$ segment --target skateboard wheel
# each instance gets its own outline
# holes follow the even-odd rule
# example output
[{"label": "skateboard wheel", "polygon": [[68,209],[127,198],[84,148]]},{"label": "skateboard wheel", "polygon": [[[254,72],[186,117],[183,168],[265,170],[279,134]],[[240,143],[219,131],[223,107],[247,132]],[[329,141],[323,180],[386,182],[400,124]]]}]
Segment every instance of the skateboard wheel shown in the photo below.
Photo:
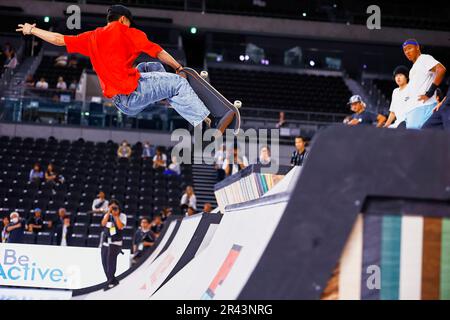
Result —
[{"label": "skateboard wheel", "polygon": [[208,72],[206,71],[201,71],[200,76],[205,79],[208,77]]},{"label": "skateboard wheel", "polygon": [[242,103],[242,102],[238,100],[237,100],[235,101],[234,102],[234,106],[239,109],[240,107],[241,109]]}]

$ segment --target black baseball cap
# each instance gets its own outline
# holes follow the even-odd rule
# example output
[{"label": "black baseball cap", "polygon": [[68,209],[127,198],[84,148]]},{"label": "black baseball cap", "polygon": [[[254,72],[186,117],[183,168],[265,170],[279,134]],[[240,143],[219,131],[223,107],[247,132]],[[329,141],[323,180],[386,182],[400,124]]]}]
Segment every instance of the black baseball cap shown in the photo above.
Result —
[{"label": "black baseball cap", "polygon": [[125,16],[128,20],[130,20],[131,25],[135,24],[134,23],[131,11],[125,6],[118,4],[116,5],[111,5],[107,12],[109,16],[109,14],[116,14],[121,16]]}]

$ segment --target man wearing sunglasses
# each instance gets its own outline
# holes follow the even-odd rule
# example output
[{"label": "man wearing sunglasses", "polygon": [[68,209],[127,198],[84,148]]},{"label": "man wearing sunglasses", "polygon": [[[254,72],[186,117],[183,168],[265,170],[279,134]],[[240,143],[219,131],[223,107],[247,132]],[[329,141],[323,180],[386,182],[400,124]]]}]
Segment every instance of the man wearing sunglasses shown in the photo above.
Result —
[{"label": "man wearing sunglasses", "polygon": [[119,283],[115,276],[118,255],[121,251],[123,243],[123,230],[126,225],[127,219],[125,214],[120,212],[120,207],[117,200],[114,199],[110,201],[107,213],[104,216],[101,222],[103,229],[103,235],[101,251],[102,265],[107,278],[107,283],[104,290],[111,289]]}]

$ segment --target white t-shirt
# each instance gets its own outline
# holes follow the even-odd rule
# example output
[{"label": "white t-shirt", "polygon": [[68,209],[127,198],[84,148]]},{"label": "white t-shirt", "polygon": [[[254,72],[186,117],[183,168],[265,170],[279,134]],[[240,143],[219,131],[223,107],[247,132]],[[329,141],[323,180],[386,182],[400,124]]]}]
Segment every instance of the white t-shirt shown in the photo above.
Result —
[{"label": "white t-shirt", "polygon": [[48,83],[44,81],[38,81],[36,84],[36,88],[47,89],[48,89]]},{"label": "white t-shirt", "polygon": [[[111,241],[111,238],[108,238],[108,242],[107,243],[103,242],[104,247],[105,246],[109,246],[109,244],[113,244],[115,245],[122,246],[123,245],[123,241]],[[124,213],[120,213],[119,218],[119,219],[125,227],[127,223],[127,217]],[[107,226],[108,228],[108,223]],[[114,219],[113,217],[112,219]]]},{"label": "white t-shirt", "polygon": [[[109,205],[109,201],[105,199],[106,200],[102,200],[99,198],[95,198],[92,205],[92,211],[102,210],[103,211],[107,211]],[[96,208],[96,205],[100,203],[102,202],[100,201],[104,201],[103,205],[100,208]]]},{"label": "white t-shirt", "polygon": [[440,63],[430,55],[425,54],[421,54],[412,67],[409,73],[408,93],[405,98],[407,101],[407,112],[408,112],[416,108],[437,103],[436,97],[436,93],[429,99],[424,103],[423,101],[419,101],[418,99],[420,95],[424,95],[428,90],[434,81],[436,77],[436,73],[430,70]]},{"label": "white t-shirt", "polygon": [[188,201],[187,195],[186,193],[182,195],[181,201],[181,205],[185,204],[186,205],[195,209],[195,210],[197,209],[196,204],[196,196],[194,195],[191,196]]},{"label": "white t-shirt", "polygon": [[[163,152],[161,155],[161,158],[164,162],[164,167],[168,166],[167,165],[167,157]],[[155,162],[157,161],[158,157],[156,154],[153,158],[153,167],[155,167]]]},{"label": "white t-shirt", "polygon": [[390,108],[389,110],[395,114],[396,118],[396,120],[393,125],[390,125],[395,128],[402,122],[405,121],[407,111],[407,105],[405,101],[405,97],[407,96],[408,92],[408,88],[406,87],[401,90],[397,88],[393,90]]},{"label": "white t-shirt", "polygon": [[66,82],[62,81],[64,82],[57,82],[56,88],[59,89],[65,90],[67,89],[67,85]]}]

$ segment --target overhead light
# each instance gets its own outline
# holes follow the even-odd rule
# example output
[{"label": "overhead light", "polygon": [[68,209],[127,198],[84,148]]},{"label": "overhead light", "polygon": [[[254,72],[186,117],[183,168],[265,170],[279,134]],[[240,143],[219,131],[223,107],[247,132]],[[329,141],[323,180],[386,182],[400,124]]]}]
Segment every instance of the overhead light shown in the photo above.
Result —
[{"label": "overhead light", "polygon": [[197,28],[195,27],[191,27],[190,30],[191,34],[196,34],[197,32]]},{"label": "overhead light", "polygon": [[44,22],[47,23],[50,21],[50,17],[49,16],[45,16],[44,18]]},{"label": "overhead light", "polygon": [[240,61],[244,61],[245,58],[244,55],[240,55],[239,58]]},{"label": "overhead light", "polygon": [[315,61],[311,60],[310,59],[309,64],[312,68],[313,67],[315,66]]},{"label": "overhead light", "polygon": [[307,13],[305,12],[303,12],[302,16],[305,17],[307,16]]},{"label": "overhead light", "polygon": [[250,57],[246,54],[244,57],[245,61],[248,61]]}]

